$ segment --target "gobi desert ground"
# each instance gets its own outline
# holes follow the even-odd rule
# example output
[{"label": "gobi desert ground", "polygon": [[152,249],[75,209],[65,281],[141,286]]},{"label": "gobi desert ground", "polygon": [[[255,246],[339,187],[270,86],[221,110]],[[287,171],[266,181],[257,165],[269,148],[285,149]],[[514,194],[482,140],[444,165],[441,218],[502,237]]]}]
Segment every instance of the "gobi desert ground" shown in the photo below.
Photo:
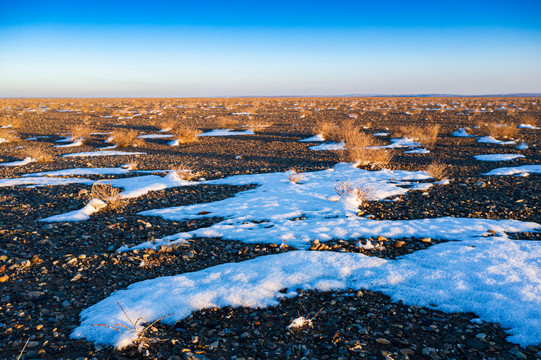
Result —
[{"label": "gobi desert ground", "polygon": [[134,359],[541,359],[540,127],[541,102],[539,98],[305,98],[0,100],[0,359]]}]

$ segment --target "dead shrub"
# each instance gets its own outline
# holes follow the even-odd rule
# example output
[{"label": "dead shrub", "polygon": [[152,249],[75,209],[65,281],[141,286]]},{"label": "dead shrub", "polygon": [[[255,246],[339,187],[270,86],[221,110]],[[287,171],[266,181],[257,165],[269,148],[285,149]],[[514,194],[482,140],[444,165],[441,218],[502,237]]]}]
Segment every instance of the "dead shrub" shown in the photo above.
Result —
[{"label": "dead shrub", "polygon": [[136,130],[115,130],[111,133],[111,137],[113,138],[112,142],[116,144],[120,148],[129,147],[134,145],[136,146],[140,144],[138,137],[137,139],[138,133]]},{"label": "dead shrub", "polygon": [[5,142],[15,142],[20,140],[20,138],[16,131],[12,130],[9,128],[3,128],[5,129],[0,129],[0,143]]},{"label": "dead shrub", "polygon": [[182,125],[175,129],[175,134],[176,138],[180,144],[184,144],[191,143],[198,141],[198,136],[201,132],[196,128],[190,125]]},{"label": "dead shrub", "polygon": [[23,152],[26,157],[30,157],[36,160],[36,162],[40,163],[44,163],[53,161],[53,155],[48,148],[44,148],[36,145],[31,145],[33,146],[26,146]]},{"label": "dead shrub", "polygon": [[179,122],[174,120],[165,120],[160,123],[159,128],[161,132],[168,132],[174,130],[179,126]]},{"label": "dead shrub", "polygon": [[296,184],[303,180],[304,180],[305,177],[299,172],[294,168],[293,168],[288,171],[287,176],[289,181]]},{"label": "dead shrub", "polygon": [[74,141],[81,140],[85,142],[89,140],[91,136],[92,130],[89,126],[81,125],[74,125],[70,130],[70,134],[73,140]]},{"label": "dead shrub", "polygon": [[437,161],[434,161],[425,168],[425,172],[426,172],[435,179],[437,180],[441,180],[445,178],[448,174],[449,166],[436,160]]},{"label": "dead shrub", "polygon": [[91,190],[89,194],[90,199],[98,199],[104,201],[109,209],[113,210],[117,210],[124,207],[125,203],[120,194],[120,191],[109,183],[102,181],[96,181],[92,186]]},{"label": "dead shrub", "polygon": [[230,116],[218,116],[214,121],[214,125],[216,128],[223,129],[229,129],[236,128],[238,125],[239,121],[236,117]]},{"label": "dead shrub", "polygon": [[338,182],[339,183],[334,186],[334,190],[340,197],[352,195],[362,204],[375,194],[375,189],[371,186],[362,183],[353,187],[348,177]]},{"label": "dead shrub", "polygon": [[362,166],[369,166],[372,168],[381,168],[389,164],[393,157],[391,152],[387,149],[370,149],[369,147],[377,146],[379,143],[372,135],[364,133],[357,128],[353,129],[349,129],[344,135],[344,139],[346,146],[346,160],[352,162],[357,162]]},{"label": "dead shrub", "polygon": [[433,125],[425,126],[408,125],[399,127],[395,134],[400,137],[406,137],[415,140],[417,140],[421,143],[426,146],[432,146],[436,143],[441,127],[438,123]]},{"label": "dead shrub", "polygon": [[490,136],[497,139],[507,139],[516,138],[518,131],[516,124],[511,124],[499,123],[493,122],[487,123],[477,122],[477,130],[480,135],[485,136]]}]

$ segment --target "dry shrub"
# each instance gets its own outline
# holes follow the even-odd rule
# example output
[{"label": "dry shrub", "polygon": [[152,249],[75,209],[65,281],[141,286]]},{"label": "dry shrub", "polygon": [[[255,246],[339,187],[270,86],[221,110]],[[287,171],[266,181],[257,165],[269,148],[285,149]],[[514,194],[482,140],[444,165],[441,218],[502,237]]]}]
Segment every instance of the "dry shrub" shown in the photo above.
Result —
[{"label": "dry shrub", "polygon": [[174,120],[163,120],[159,125],[160,130],[163,132],[171,131],[176,129],[179,125],[179,122]]},{"label": "dry shrub", "polygon": [[391,152],[386,149],[370,149],[367,147],[377,146],[379,143],[372,135],[361,132],[359,128],[350,129],[344,134],[344,138],[346,146],[346,155],[347,161],[357,162],[362,166],[370,165],[371,168],[381,168],[389,164],[393,157]]},{"label": "dry shrub", "polygon": [[228,129],[237,127],[238,125],[239,120],[235,117],[229,116],[218,116],[215,120],[214,122],[216,127],[222,129]]},{"label": "dry shrub", "polygon": [[537,117],[532,114],[520,114],[518,117],[519,122],[523,124],[528,124],[533,126],[538,127],[541,125],[541,121],[539,117]]},{"label": "dry shrub", "polygon": [[349,195],[354,195],[359,202],[364,203],[370,197],[374,195],[375,189],[371,186],[362,183],[353,187],[348,177],[338,182],[334,187],[334,191],[340,196]]},{"label": "dry shrub", "polygon": [[[9,142],[15,142],[19,140],[21,140],[20,139],[16,131],[12,130],[9,128],[5,129],[0,129],[0,139],[3,139],[7,140]],[[0,141],[0,143],[5,141],[1,140]]]},{"label": "dry shrub", "polygon": [[30,157],[36,160],[36,162],[40,163],[44,163],[53,161],[53,156],[48,148],[44,148],[36,145],[30,145],[32,146],[27,146],[23,152],[25,156]]},{"label": "dry shrub", "polygon": [[13,128],[20,128],[22,124],[22,120],[20,118],[13,115],[7,115],[0,117],[0,126],[10,126]]},{"label": "dry shrub", "polygon": [[427,146],[432,146],[436,143],[441,127],[438,123],[433,125],[425,126],[417,126],[413,125],[401,126],[396,133],[399,136],[410,138],[418,141]]},{"label": "dry shrub", "polygon": [[108,184],[102,181],[96,181],[92,186],[89,196],[92,199],[98,199],[103,201],[107,203],[107,207],[112,210],[116,210],[121,208],[126,204],[123,200],[120,195],[120,191],[116,188],[113,187],[110,183]]},{"label": "dry shrub", "polygon": [[477,122],[477,130],[480,135],[486,136],[490,136],[497,139],[509,139],[514,138],[518,135],[518,130],[515,124],[508,124],[492,122],[489,123]]},{"label": "dry shrub", "polygon": [[326,140],[331,141],[340,141],[343,139],[337,139],[340,137],[339,134],[338,127],[333,123],[329,121],[317,121],[316,123],[315,121],[313,128],[313,132],[317,134],[321,134]]},{"label": "dry shrub", "polygon": [[138,138],[137,139],[138,133],[136,130],[114,130],[111,135],[113,139],[112,142],[116,144],[119,148],[128,147],[134,145],[138,145],[140,142]]},{"label": "dry shrub", "polygon": [[304,180],[305,177],[298,171],[294,168],[293,168],[288,171],[287,176],[289,181],[296,184],[303,180]]},{"label": "dry shrub", "polygon": [[448,174],[449,166],[436,160],[437,161],[434,161],[426,167],[425,172],[426,172],[435,179],[440,180],[444,179]]},{"label": "dry shrub", "polygon": [[198,141],[198,136],[201,132],[196,128],[190,125],[182,125],[175,129],[176,140],[177,139],[180,144],[185,144],[194,142]]},{"label": "dry shrub", "polygon": [[255,132],[255,131],[265,127],[267,127],[270,125],[269,124],[262,120],[251,116],[249,116],[247,121],[245,122],[244,126],[251,130]]},{"label": "dry shrub", "polygon": [[91,136],[92,130],[89,126],[81,125],[74,125],[70,130],[70,134],[73,140],[73,141],[80,140],[88,141],[89,140]]},{"label": "dry shrub", "polygon": [[179,163],[170,170],[174,171],[180,178],[180,179],[188,181],[195,181],[200,179],[201,177],[201,173],[197,171],[192,170],[189,166],[184,165],[183,163]]}]

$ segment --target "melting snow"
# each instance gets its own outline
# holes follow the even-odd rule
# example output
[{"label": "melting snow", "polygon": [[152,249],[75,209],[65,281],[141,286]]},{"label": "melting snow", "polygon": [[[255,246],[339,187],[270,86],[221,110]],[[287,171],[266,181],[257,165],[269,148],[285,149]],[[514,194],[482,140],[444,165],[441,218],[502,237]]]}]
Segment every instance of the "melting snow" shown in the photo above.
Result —
[{"label": "melting snow", "polygon": [[331,150],[335,151],[340,150],[344,150],[346,149],[346,145],[344,141],[343,141],[339,143],[330,142],[332,143],[326,143],[315,146],[310,146],[309,148],[310,150],[319,151]]},{"label": "melting snow", "polygon": [[492,170],[487,173],[483,174],[488,176],[493,175],[513,175],[522,174],[537,173],[541,173],[541,165],[524,165],[517,167],[507,167],[497,168]]},{"label": "melting snow", "polygon": [[512,145],[516,143],[516,140],[505,141],[499,140],[496,139],[490,136],[483,136],[485,137],[480,137],[478,140],[479,143],[486,143],[502,145]]},{"label": "melting snow", "polygon": [[104,201],[97,199],[92,199],[86,206],[79,210],[72,211],[64,214],[56,215],[40,220],[44,222],[64,222],[79,221],[88,220],[92,215],[108,205]]},{"label": "melting snow", "polygon": [[19,161],[9,162],[0,163],[0,165],[5,166],[22,166],[38,161],[35,159],[30,157],[26,157],[25,159]]},{"label": "melting snow", "polygon": [[136,155],[147,154],[143,152],[135,152],[113,151],[94,151],[92,152],[85,152],[66,154],[61,157],[82,157],[103,156],[113,156],[132,155]]},{"label": "melting snow", "polygon": [[321,142],[325,141],[323,134],[318,134],[311,137],[304,139],[298,140],[301,142]]},{"label": "melting snow", "polygon": [[197,135],[201,137],[206,136],[224,136],[243,135],[253,135],[255,134],[253,130],[237,131],[235,131],[231,129],[216,129],[209,132],[201,133]]}]

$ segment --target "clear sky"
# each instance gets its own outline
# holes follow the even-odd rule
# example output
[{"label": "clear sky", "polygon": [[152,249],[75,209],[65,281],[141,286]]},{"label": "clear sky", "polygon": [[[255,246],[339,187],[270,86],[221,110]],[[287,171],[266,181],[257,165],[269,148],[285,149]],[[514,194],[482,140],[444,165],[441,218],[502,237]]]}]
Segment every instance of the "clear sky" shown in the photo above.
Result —
[{"label": "clear sky", "polygon": [[0,0],[0,97],[165,97],[381,94],[442,93],[475,94],[522,92],[541,92],[541,0],[444,1],[292,1],[214,1],[208,0],[172,1],[34,0],[16,1]]}]

